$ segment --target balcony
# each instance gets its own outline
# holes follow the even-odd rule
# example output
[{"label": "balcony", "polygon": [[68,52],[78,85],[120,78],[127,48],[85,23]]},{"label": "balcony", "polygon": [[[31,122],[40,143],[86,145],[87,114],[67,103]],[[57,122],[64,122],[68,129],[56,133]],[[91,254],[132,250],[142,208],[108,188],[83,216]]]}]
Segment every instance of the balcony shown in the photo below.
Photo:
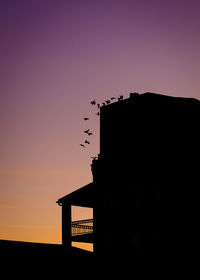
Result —
[{"label": "balcony", "polygon": [[72,241],[83,242],[92,243],[93,241],[93,219],[88,219],[86,220],[80,220],[71,222],[71,239]]}]

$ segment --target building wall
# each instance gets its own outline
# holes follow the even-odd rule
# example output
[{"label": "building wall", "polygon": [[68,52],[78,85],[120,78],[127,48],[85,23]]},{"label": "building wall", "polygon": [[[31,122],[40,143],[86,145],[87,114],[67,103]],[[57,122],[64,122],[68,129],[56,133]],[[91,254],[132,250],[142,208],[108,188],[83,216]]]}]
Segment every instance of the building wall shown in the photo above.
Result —
[{"label": "building wall", "polygon": [[186,223],[193,233],[189,235],[192,239],[195,226],[190,223],[188,216],[194,217],[195,213],[192,209],[192,201],[188,200],[189,208],[184,205],[189,193],[196,192],[195,181],[199,180],[198,169],[196,163],[199,156],[199,137],[197,128],[199,124],[199,101],[171,98],[147,94],[133,99],[129,99],[101,108],[100,141],[100,153],[98,161],[93,171],[97,186],[96,191],[96,242],[95,246],[97,254],[126,254],[131,253],[137,255],[157,253],[161,249],[165,250],[180,245],[180,239],[186,244],[186,234],[190,230],[184,231],[184,223]]}]

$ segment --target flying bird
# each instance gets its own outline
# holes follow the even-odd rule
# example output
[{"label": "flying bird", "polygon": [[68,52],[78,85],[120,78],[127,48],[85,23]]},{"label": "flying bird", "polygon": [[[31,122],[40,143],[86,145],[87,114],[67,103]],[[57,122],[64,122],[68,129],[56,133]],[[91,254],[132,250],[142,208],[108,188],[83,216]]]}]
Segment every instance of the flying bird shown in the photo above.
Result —
[{"label": "flying bird", "polygon": [[86,144],[90,144],[90,142],[86,140],[85,141]]},{"label": "flying bird", "polygon": [[89,132],[88,133],[89,136],[93,135],[93,133]]},{"label": "flying bird", "polygon": [[90,129],[88,129],[83,132],[88,134]]},{"label": "flying bird", "polygon": [[84,120],[89,120],[89,118],[85,117]]},{"label": "flying bird", "polygon": [[81,144],[79,145],[85,148],[85,145]]},{"label": "flying bird", "polygon": [[96,101],[94,100],[89,103],[92,105],[96,105]]}]

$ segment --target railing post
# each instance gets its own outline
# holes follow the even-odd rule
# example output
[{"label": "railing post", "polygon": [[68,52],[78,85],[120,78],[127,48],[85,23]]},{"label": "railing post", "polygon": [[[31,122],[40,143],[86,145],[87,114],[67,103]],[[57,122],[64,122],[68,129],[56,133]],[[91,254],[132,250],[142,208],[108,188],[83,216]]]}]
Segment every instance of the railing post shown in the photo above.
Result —
[{"label": "railing post", "polygon": [[71,246],[71,204],[68,202],[64,202],[62,205],[62,242],[63,246],[70,248]]}]

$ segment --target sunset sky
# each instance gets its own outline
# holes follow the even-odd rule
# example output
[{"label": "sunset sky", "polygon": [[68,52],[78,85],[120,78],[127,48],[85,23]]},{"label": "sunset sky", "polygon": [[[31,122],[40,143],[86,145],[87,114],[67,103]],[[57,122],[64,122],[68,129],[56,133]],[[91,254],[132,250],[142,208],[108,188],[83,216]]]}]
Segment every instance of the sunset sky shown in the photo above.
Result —
[{"label": "sunset sky", "polygon": [[[130,92],[144,93],[148,91],[167,95],[200,98],[200,0],[26,0],[0,0],[0,165],[0,239],[56,243],[61,243],[61,208],[56,203],[57,199],[92,181],[90,168],[91,158],[99,153],[99,120],[95,109],[88,103],[94,99],[101,103],[109,97],[122,95],[127,98]],[[90,137],[91,143],[85,150],[78,145],[86,139],[83,130],[90,128],[94,135]],[[85,218],[85,211],[73,211],[73,219]],[[87,122],[82,121],[85,116],[91,119]]]}]

